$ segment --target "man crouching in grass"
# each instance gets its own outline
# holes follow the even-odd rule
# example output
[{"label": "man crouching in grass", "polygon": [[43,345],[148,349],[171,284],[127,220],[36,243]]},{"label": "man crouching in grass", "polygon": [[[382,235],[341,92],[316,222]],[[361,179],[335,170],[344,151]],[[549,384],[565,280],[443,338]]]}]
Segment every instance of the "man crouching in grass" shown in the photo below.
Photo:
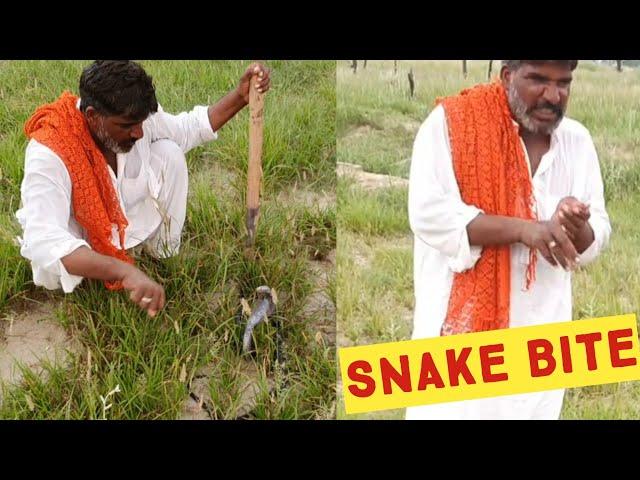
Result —
[{"label": "man crouching in grass", "polygon": [[62,288],[68,294],[85,278],[103,280],[109,290],[125,289],[129,291],[131,300],[153,317],[165,304],[165,289],[135,266],[127,250],[141,244],[153,257],[164,258],[177,254],[186,213],[188,178],[185,154],[193,148],[217,138],[218,130],[248,104],[251,77],[257,76],[256,89],[265,93],[270,86],[269,70],[260,64],[251,64],[240,79],[238,86],[212,106],[197,106],[190,111],[174,115],[164,112],[157,102],[152,79],[139,64],[129,61],[96,61],[83,70],[79,85],[80,98],[66,91],[55,102],[39,107],[25,125],[25,133],[30,140],[26,149],[24,177],[21,187],[22,208],[15,213],[22,227],[21,254],[31,262],[34,284],[50,289]]}]

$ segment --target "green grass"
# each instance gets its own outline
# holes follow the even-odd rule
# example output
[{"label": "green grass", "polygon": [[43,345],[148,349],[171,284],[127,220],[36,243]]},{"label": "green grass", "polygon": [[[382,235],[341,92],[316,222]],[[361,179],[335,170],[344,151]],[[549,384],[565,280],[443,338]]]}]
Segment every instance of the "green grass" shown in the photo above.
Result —
[{"label": "green grass", "polygon": [[338,242],[337,279],[339,290],[338,300],[341,338],[349,345],[397,341],[405,339],[410,335],[410,323],[413,305],[412,264],[411,238],[406,237],[390,236],[382,239],[340,230]]},{"label": "green grass", "polygon": [[[573,280],[573,312],[576,319],[628,313],[640,314],[640,230],[636,224],[640,214],[640,172],[639,145],[640,117],[633,107],[640,102],[640,72],[635,69],[618,73],[614,69],[582,61],[575,73],[568,115],[584,124],[591,131],[599,156],[613,231],[609,248],[592,264],[576,273]],[[352,185],[350,181],[340,179],[338,183],[338,257],[337,274],[339,347],[408,339],[412,328],[413,293],[412,277],[413,238],[409,229],[406,210],[406,190],[397,187],[370,192]],[[417,130],[433,107],[436,97],[453,94],[464,88],[486,80],[488,61],[470,61],[467,79],[463,78],[460,61],[398,61],[398,75],[393,74],[393,61],[371,61],[354,75],[347,62],[337,62],[337,160],[363,165],[363,170],[408,178],[412,146]],[[640,381],[568,390],[561,417],[591,419],[640,418]],[[340,396],[338,417],[348,419],[398,419],[404,416],[403,409],[350,416],[345,414]],[[411,67],[416,79],[415,99],[409,99],[407,73]],[[494,76],[499,65],[494,60]]]},{"label": "green grass", "polygon": [[394,187],[370,191],[365,191],[357,186],[352,185],[351,179],[339,178],[338,183],[338,224],[339,228],[366,235],[373,235],[394,234],[406,232],[409,228],[408,219],[406,214],[407,204],[407,188]]},{"label": "green grass", "polygon": [[[256,362],[261,372],[261,390],[250,418],[327,418],[335,415],[335,346],[313,340],[316,319],[302,313],[310,294],[317,288],[311,277],[310,262],[324,257],[336,244],[336,212],[334,202],[323,208],[298,201],[297,192],[332,196],[335,188],[335,62],[267,61],[272,70],[272,88],[265,101],[264,178],[263,199],[254,255],[245,253],[244,200],[248,146],[248,114],[246,109],[221,129],[219,140],[190,151],[187,159],[190,172],[189,204],[180,255],[162,262],[142,255],[138,260],[141,269],[165,286],[167,306],[155,319],[148,318],[120,292],[110,293],[100,283],[84,281],[72,294],[50,293],[44,297],[54,306],[55,315],[80,346],[67,367],[50,367],[45,378],[26,371],[22,384],[6,390],[0,410],[0,418],[58,418],[91,419],[104,417],[101,397],[120,386],[106,401],[113,406],[104,413],[110,419],[175,419],[188,392],[187,384],[205,366],[212,372],[209,385],[213,418],[234,418],[238,415],[240,370],[244,361],[239,354],[242,331],[240,297],[252,299],[254,288],[265,283],[276,290],[279,300],[276,315],[256,330]],[[79,75],[86,61],[13,61],[0,64],[0,309],[0,315],[9,313],[24,299],[42,297],[42,289],[33,287],[29,263],[21,257],[13,238],[21,232],[13,216],[18,207],[26,140],[22,132],[23,123],[39,104],[54,100],[64,88],[76,92]],[[248,61],[150,61],[141,63],[153,77],[159,101],[166,111],[176,113],[200,104],[211,104],[235,86]],[[281,322],[282,349],[287,362],[274,392],[268,392],[266,378],[275,376],[276,324]]]}]

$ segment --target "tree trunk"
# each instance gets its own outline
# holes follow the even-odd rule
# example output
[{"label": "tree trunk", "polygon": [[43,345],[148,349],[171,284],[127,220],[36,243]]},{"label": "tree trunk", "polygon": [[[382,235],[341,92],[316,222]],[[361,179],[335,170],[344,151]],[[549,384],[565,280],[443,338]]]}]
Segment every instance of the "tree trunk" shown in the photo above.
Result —
[{"label": "tree trunk", "polygon": [[463,76],[465,78],[467,78],[467,60],[463,60],[462,62]]},{"label": "tree trunk", "polygon": [[394,60],[394,75],[397,75],[397,65],[398,61],[396,60]]},{"label": "tree trunk", "polygon": [[616,60],[617,66],[617,70],[618,72],[622,72],[622,60]]},{"label": "tree trunk", "polygon": [[354,69],[353,70],[354,75],[357,71],[357,60],[353,60],[350,68]]},{"label": "tree trunk", "polygon": [[493,60],[490,60],[489,63],[488,67],[488,71],[487,80],[489,81],[491,79],[492,67]]},{"label": "tree trunk", "polygon": [[410,92],[410,97],[412,98],[414,97],[415,85],[415,81],[412,70],[411,68],[410,71],[408,75],[409,86]]}]

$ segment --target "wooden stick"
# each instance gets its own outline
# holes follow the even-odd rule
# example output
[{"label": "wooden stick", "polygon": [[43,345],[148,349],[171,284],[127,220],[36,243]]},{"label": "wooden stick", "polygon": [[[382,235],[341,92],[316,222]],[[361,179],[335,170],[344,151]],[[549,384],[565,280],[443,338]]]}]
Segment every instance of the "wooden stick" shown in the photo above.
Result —
[{"label": "wooden stick", "polygon": [[247,215],[246,222],[248,234],[248,245],[253,245],[255,237],[259,214],[259,208],[260,186],[262,175],[262,156],[263,134],[263,111],[264,103],[263,94],[258,92],[255,85],[258,80],[257,76],[253,75],[250,82],[249,105],[250,113],[249,136],[248,188],[247,189]]}]

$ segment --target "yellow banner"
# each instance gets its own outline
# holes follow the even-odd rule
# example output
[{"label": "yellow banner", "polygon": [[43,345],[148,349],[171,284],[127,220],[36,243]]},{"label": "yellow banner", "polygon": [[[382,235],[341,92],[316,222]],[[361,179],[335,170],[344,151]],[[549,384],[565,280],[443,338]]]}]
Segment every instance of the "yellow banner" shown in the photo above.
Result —
[{"label": "yellow banner", "polygon": [[363,412],[564,388],[620,382],[640,379],[639,348],[635,313],[584,320],[425,339],[343,348],[339,352],[346,413],[350,414]]}]

